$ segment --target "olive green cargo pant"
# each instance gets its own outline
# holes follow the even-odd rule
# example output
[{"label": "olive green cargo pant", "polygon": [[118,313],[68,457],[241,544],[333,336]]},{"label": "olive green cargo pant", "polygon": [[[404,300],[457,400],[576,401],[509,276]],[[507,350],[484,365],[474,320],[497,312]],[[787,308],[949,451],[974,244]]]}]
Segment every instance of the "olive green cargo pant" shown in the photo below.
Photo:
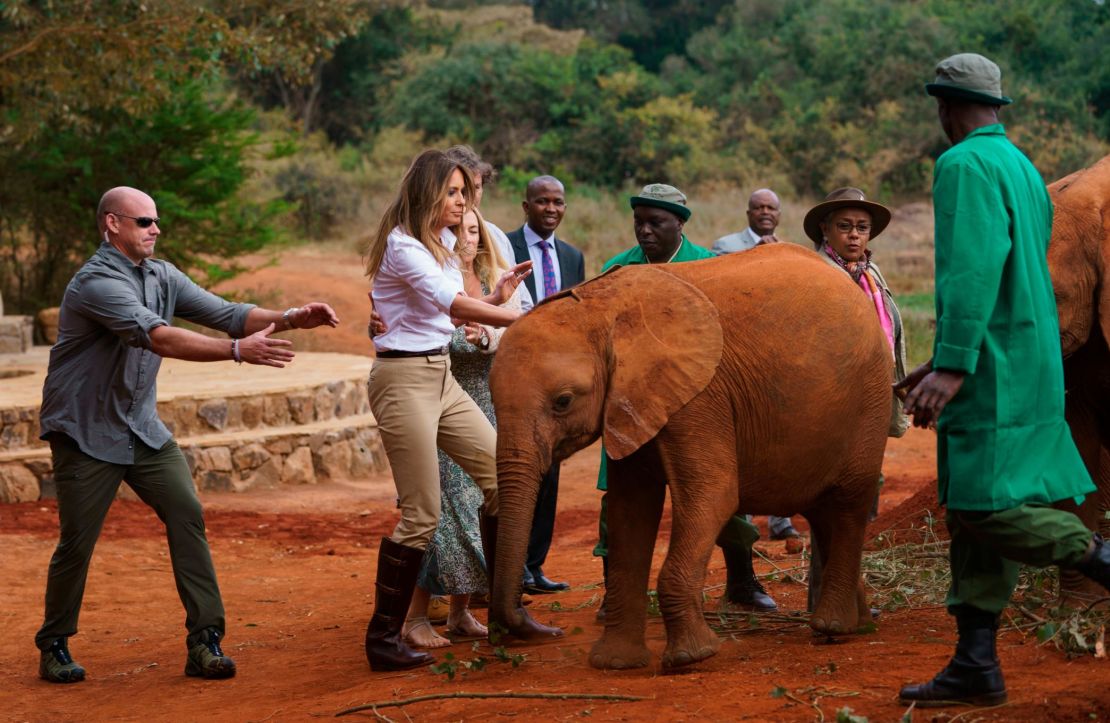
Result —
[{"label": "olive green cargo pant", "polygon": [[1064,568],[1075,567],[1087,552],[1092,540],[1092,532],[1072,513],[1042,505],[1027,504],[1008,510],[991,512],[947,510],[946,523],[951,536],[950,555],[952,582],[946,602],[950,610],[956,605],[968,605],[992,613],[999,613],[1006,607],[1016,586],[1022,564],[1038,567],[1057,565]]},{"label": "olive green cargo pant", "polygon": [[186,612],[187,644],[193,643],[206,628],[215,628],[223,635],[225,622],[223,606],[206,537],[202,511],[187,463],[179,447],[173,439],[157,451],[136,439],[133,465],[120,465],[98,460],[83,453],[72,439],[65,435],[53,434],[50,441],[57,489],[60,536],[50,563],[46,591],[44,624],[35,637],[40,651],[49,648],[56,639],[75,635],[90,561],[105,518],[122,481],[126,480],[140,498],[153,509],[165,525],[175,582]]}]

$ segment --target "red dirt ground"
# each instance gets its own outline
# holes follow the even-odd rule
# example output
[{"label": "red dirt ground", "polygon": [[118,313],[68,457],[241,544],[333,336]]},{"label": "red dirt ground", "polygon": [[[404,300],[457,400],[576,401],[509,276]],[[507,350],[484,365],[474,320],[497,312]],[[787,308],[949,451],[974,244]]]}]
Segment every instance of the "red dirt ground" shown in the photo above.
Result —
[{"label": "red dirt ground", "polygon": [[[594,622],[602,567],[592,556],[599,493],[592,489],[599,451],[593,447],[571,458],[564,467],[555,545],[547,572],[572,584],[571,592],[538,598],[531,609],[539,619],[564,626],[568,635],[557,643],[509,648],[528,657],[518,668],[494,660],[488,645],[481,650],[491,661],[483,671],[460,672],[453,681],[426,669],[392,674],[371,674],[362,653],[362,635],[371,612],[375,554],[379,537],[390,530],[396,517],[389,477],[239,495],[206,494],[209,534],[228,612],[226,648],[241,668],[233,680],[206,682],[184,677],[183,614],[175,593],[161,527],[152,512],[139,503],[118,501],[110,513],[92,566],[78,635],[70,646],[90,672],[87,682],[57,687],[37,680],[33,635],[40,620],[44,578],[56,533],[56,511],[51,502],[0,506],[0,718],[8,720],[291,720],[324,717],[360,704],[455,692],[642,695],[643,701],[476,699],[437,700],[378,711],[391,720],[569,719],[587,717],[602,720],[833,720],[844,705],[874,721],[897,721],[906,709],[895,701],[898,686],[929,677],[946,662],[954,641],[954,627],[942,608],[908,609],[883,614],[876,632],[827,644],[801,625],[770,625],[724,641],[719,655],[680,674],[662,675],[657,667],[665,636],[661,618],[649,618],[647,639],[656,659],[652,668],[628,672],[600,672],[587,667],[588,649],[601,630]],[[973,720],[1022,721],[1107,719],[1110,715],[1110,668],[1092,657],[1073,660],[1014,632],[1004,632],[999,643],[1012,703],[996,710],[914,711],[912,720]],[[928,507],[933,474],[933,433],[915,430],[889,446],[880,526],[917,516]],[[767,586],[785,612],[805,609],[805,589],[797,583],[771,582]],[[799,564],[799,557],[785,555],[783,543],[763,541],[758,546],[781,568]],[[710,565],[709,596],[718,597],[725,573],[718,552]],[[450,648],[458,660],[477,658],[468,643]],[[657,549],[656,572],[666,545],[666,524]]]},{"label": "red dirt ground", "polygon": [[[592,670],[585,659],[600,630],[593,619],[600,596],[601,565],[590,553],[594,543],[599,493],[593,488],[599,452],[595,446],[564,463],[555,545],[545,569],[573,586],[569,592],[537,599],[531,609],[539,619],[564,626],[568,635],[560,642],[509,649],[528,657],[518,668],[495,660],[488,645],[475,654],[467,643],[449,649],[460,660],[491,659],[484,671],[460,672],[453,681],[427,670],[372,675],[365,661],[361,640],[371,612],[377,543],[396,521],[390,477],[250,493],[205,494],[208,531],[228,613],[226,649],[239,663],[239,675],[232,680],[207,682],[184,677],[183,612],[175,592],[161,525],[142,503],[118,501],[108,517],[89,576],[79,633],[70,647],[90,673],[86,683],[58,687],[38,680],[33,636],[40,621],[45,574],[56,537],[56,512],[52,502],[0,506],[0,720],[166,720],[280,721],[327,717],[358,704],[456,692],[642,695],[643,701],[476,699],[437,700],[378,711],[387,720],[440,720],[533,719],[831,721],[845,705],[874,721],[897,721],[906,710],[895,698],[901,684],[927,679],[946,663],[954,642],[954,626],[941,607],[884,612],[874,633],[827,644],[801,625],[770,624],[724,641],[717,656],[676,675],[661,675],[657,662],[665,641],[661,618],[649,618],[647,635],[655,659],[653,668],[618,673]],[[277,309],[318,297],[332,302],[343,322],[339,330],[293,333],[298,349],[369,352],[365,331],[366,285],[358,258],[346,244],[332,243],[288,249],[271,265],[265,257],[243,265],[259,267],[219,286],[220,293],[234,292]],[[913,711],[913,720],[1060,721],[1110,719],[1110,672],[1102,659],[1071,659],[1014,632],[1003,632],[999,643],[1012,703],[996,710]],[[913,430],[888,446],[880,516],[869,530],[889,540],[912,541],[926,510],[937,516],[933,433]],[[782,612],[805,610],[805,588],[793,582],[768,582]],[[782,542],[762,542],[757,545],[779,568],[801,565],[800,555],[786,555]],[[724,582],[723,562],[717,552],[710,565],[707,594],[716,599]],[[670,518],[665,516],[657,548],[655,573],[666,549]],[[759,561],[757,570],[771,573],[771,564]],[[369,710],[354,717],[374,720]]]}]

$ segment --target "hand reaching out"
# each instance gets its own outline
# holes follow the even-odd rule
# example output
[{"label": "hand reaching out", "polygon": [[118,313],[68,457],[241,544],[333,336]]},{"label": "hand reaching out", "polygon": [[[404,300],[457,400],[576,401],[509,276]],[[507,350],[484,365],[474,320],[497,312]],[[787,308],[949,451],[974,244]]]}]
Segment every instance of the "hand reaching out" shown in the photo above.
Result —
[{"label": "hand reaching out", "polygon": [[295,356],[291,348],[293,343],[286,339],[274,338],[270,336],[275,331],[275,324],[271,323],[265,328],[239,340],[239,358],[244,362],[257,365],[264,365],[282,368],[287,363],[292,361]]},{"label": "hand reaching out", "polygon": [[334,328],[338,326],[339,320],[333,309],[328,304],[321,302],[311,302],[301,307],[298,311],[291,315],[291,319],[295,328],[302,329],[311,329],[323,325],[327,325]]},{"label": "hand reaching out", "polygon": [[519,285],[532,271],[532,261],[527,261],[514,266],[500,277],[491,296],[495,304],[499,305],[503,304],[509,300]]}]

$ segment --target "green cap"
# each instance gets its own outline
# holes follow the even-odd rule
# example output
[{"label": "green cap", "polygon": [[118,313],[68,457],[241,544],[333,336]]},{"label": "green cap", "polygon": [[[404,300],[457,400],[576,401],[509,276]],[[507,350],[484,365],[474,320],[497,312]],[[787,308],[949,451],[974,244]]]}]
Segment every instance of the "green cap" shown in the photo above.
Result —
[{"label": "green cap", "polygon": [[971,53],[963,53],[948,57],[936,64],[936,81],[925,85],[926,92],[930,95],[999,106],[1013,103],[1012,99],[1002,95],[1001,84],[1001,72],[997,64],[982,55]]},{"label": "green cap", "polygon": [[630,198],[630,204],[633,209],[639,206],[649,206],[664,209],[674,214],[686,222],[693,213],[687,205],[687,196],[672,185],[657,183],[646,185],[639,194]]}]

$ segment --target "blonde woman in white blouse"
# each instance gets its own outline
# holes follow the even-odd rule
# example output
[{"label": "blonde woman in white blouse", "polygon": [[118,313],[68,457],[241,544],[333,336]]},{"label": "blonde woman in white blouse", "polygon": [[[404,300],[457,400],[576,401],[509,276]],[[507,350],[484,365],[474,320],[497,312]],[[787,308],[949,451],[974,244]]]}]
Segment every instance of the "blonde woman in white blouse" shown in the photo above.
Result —
[{"label": "blonde woman in white blouse", "polygon": [[376,357],[368,383],[369,399],[391,465],[402,515],[390,538],[383,538],[379,552],[374,614],[366,631],[366,654],[372,670],[398,670],[428,664],[433,656],[408,648],[401,635],[426,546],[433,536],[440,514],[440,489],[437,447],[442,449],[464,469],[482,491],[487,514],[497,514],[495,432],[487,418],[451,375],[448,347],[457,320],[495,327],[509,326],[521,313],[501,307],[530,272],[531,263],[518,264],[499,276],[491,292],[482,298],[468,297],[455,253],[456,235],[449,229],[460,225],[474,191],[469,173],[439,150],[421,152],[405,173],[396,199],[390,204],[366,250],[366,274],[372,279],[372,303],[388,329],[374,338]]}]

